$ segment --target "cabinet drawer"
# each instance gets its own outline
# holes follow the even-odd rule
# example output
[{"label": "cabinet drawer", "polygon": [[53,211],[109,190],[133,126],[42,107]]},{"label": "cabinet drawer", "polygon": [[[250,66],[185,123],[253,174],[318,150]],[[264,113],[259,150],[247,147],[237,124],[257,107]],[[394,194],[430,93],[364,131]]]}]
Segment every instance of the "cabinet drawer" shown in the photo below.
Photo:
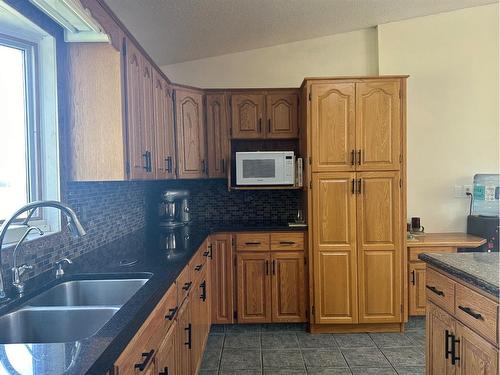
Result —
[{"label": "cabinet drawer", "polygon": [[498,306],[495,302],[464,286],[457,283],[456,288],[455,316],[473,330],[482,335],[494,343],[498,342],[497,332],[498,310]]},{"label": "cabinet drawer", "polygon": [[176,281],[177,289],[177,301],[179,306],[183,304],[182,303],[189,293],[189,292],[192,288],[193,283],[191,279],[191,274],[189,265],[184,268],[184,269],[178,277]]},{"label": "cabinet drawer", "polygon": [[285,232],[281,233],[271,233],[271,250],[280,251],[291,251],[304,250],[304,233],[298,233]]},{"label": "cabinet drawer", "polygon": [[456,252],[456,248],[454,247],[416,247],[412,248],[409,248],[409,261],[420,261],[420,259],[418,259],[418,255],[422,253],[451,253]]},{"label": "cabinet drawer", "polygon": [[236,234],[236,243],[237,251],[266,251],[270,250],[270,233],[244,233],[242,234]]},{"label": "cabinet drawer", "polygon": [[163,315],[165,320],[165,333],[173,323],[176,314],[178,310],[177,295],[177,287],[174,283],[168,290],[162,299],[160,303],[163,311]]},{"label": "cabinet drawer", "polygon": [[205,246],[202,245],[195,255],[193,257],[189,263],[188,267],[190,268],[191,277],[192,281],[198,280],[201,272],[202,271],[206,268],[207,264],[207,258],[203,255],[205,250]]},{"label": "cabinet drawer", "polygon": [[455,296],[455,282],[449,278],[427,267],[426,274],[426,292],[427,298],[453,315],[454,312]]}]

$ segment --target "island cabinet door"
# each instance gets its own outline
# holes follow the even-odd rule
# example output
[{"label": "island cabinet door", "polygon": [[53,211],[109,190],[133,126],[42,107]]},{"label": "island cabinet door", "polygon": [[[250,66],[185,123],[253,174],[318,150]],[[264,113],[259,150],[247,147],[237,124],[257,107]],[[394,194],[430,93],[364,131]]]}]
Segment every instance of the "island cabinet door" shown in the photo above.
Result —
[{"label": "island cabinet door", "polygon": [[270,263],[270,253],[264,253],[252,252],[250,253],[239,253],[237,257],[237,318],[239,323],[264,323],[271,322],[271,296]]},{"label": "island cabinet door", "polygon": [[179,375],[191,375],[191,369],[192,335],[193,331],[191,321],[191,313],[189,300],[189,296],[184,302],[178,313],[177,320],[176,348],[177,352],[177,366]]},{"label": "island cabinet door", "polygon": [[356,169],[360,171],[379,170],[399,170],[401,166],[401,115],[400,80],[378,80],[374,82],[362,82],[356,84],[356,165]]},{"label": "island cabinet door", "polygon": [[357,284],[356,223],[355,174],[347,172],[338,172],[334,173],[313,173],[313,212],[312,225],[313,246],[314,302],[315,312],[313,321],[317,324],[350,324],[358,322]]},{"label": "island cabinet door", "polygon": [[429,303],[427,308],[426,323],[427,347],[427,364],[426,375],[458,375],[457,366],[452,365],[449,351],[451,351],[451,340],[455,333],[455,321],[450,315],[432,303]]},{"label": "island cabinet door", "polygon": [[498,375],[498,350],[481,337],[459,322],[456,322],[456,335],[459,340],[457,344],[459,348],[457,351],[460,359],[457,361],[458,373],[461,375]]},{"label": "island cabinet door", "polygon": [[178,331],[177,328],[177,323],[175,320],[170,327],[167,334],[164,339],[157,354],[156,359],[156,365],[159,375],[167,375],[178,374],[179,372],[178,364],[176,354],[176,336]]},{"label": "island cabinet door", "polygon": [[356,204],[357,214],[358,270],[359,294],[359,323],[400,323],[402,318],[402,282],[401,278],[402,264],[402,245],[404,230],[401,220],[399,172],[363,172],[357,174],[357,200]]},{"label": "island cabinet door", "polygon": [[272,290],[272,321],[276,323],[283,322],[302,322],[306,321],[305,310],[306,301],[305,292],[305,260],[303,250],[296,252],[288,252],[272,253],[271,258]]}]

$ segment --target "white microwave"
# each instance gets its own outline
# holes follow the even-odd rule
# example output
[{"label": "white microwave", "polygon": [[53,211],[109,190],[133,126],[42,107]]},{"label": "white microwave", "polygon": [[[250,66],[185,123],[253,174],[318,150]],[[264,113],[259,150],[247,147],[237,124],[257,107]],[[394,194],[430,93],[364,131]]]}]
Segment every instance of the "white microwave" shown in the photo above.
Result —
[{"label": "white microwave", "polygon": [[258,152],[236,152],[236,185],[294,185],[295,181],[295,156],[293,151],[260,151]]}]

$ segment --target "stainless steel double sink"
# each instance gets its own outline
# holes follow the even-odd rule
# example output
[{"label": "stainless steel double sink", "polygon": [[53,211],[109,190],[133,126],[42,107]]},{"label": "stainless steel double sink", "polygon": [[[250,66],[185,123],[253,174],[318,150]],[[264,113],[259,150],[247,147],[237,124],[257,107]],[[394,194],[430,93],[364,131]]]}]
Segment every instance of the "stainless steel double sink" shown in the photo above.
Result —
[{"label": "stainless steel double sink", "polygon": [[56,343],[77,341],[91,336],[98,332],[113,316],[149,279],[145,278],[130,278],[125,279],[78,280],[63,282],[30,299],[19,309],[0,317],[0,344],[29,343]]}]

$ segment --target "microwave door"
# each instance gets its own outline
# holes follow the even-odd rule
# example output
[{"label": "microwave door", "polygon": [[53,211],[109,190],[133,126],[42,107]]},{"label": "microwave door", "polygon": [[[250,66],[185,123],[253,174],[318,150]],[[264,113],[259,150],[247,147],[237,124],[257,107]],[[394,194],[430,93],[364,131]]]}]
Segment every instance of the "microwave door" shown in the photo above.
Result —
[{"label": "microwave door", "polygon": [[241,160],[241,169],[240,167],[241,178],[238,178],[237,183],[241,185],[263,185],[276,183],[277,177],[277,171],[279,170],[278,161],[276,158],[265,158],[253,159],[250,158]]}]

